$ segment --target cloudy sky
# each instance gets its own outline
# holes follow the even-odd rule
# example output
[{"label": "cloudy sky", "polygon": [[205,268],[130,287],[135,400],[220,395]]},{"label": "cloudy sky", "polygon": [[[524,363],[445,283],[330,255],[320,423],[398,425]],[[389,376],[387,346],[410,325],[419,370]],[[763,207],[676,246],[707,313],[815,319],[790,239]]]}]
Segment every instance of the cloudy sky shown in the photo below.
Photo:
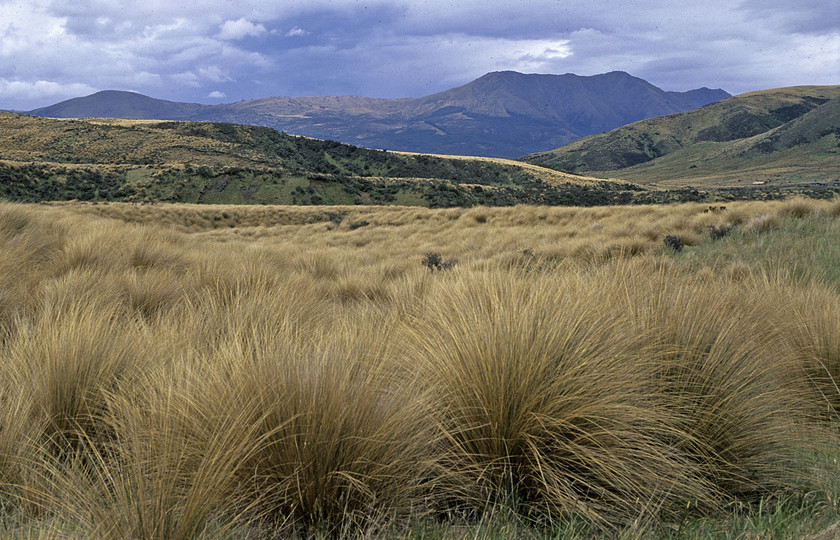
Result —
[{"label": "cloudy sky", "polygon": [[624,70],[669,91],[703,87],[722,88],[734,94],[760,89],[803,84],[840,84],[840,3],[835,0],[519,0],[391,0],[144,0],[133,2],[106,0],[0,0],[0,109],[26,110],[107,89],[129,90],[172,101],[219,103],[270,96],[327,95],[358,95],[380,97],[418,97],[464,84],[490,71],[592,75],[615,70]]}]

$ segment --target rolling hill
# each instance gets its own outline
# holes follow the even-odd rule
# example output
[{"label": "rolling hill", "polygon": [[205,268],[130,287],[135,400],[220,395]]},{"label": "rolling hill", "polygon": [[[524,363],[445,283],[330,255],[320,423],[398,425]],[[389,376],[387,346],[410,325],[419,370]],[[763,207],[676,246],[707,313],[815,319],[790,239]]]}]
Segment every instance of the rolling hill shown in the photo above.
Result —
[{"label": "rolling hill", "polygon": [[490,73],[463,86],[421,98],[387,99],[359,97],[272,97],[213,106],[163,101],[128,92],[106,91],[30,111],[32,115],[60,118],[108,117],[117,118],[212,121],[265,126],[289,133],[323,139],[329,139],[365,147],[438,154],[488,156],[514,158],[533,152],[548,150],[588,135],[605,131],[646,118],[687,111],[730,96],[725,91],[705,88],[684,92],[666,92],[643,80],[620,71],[595,76],[523,74],[509,71]]},{"label": "rolling hill", "polygon": [[693,111],[641,121],[612,131],[587,137],[551,151],[524,156],[523,161],[570,172],[622,178],[633,182],[666,186],[739,186],[760,184],[782,186],[809,183],[833,183],[840,175],[840,86],[802,86],[747,93],[705,106]]},{"label": "rolling hill", "polygon": [[673,194],[646,190],[630,184],[571,175],[540,167],[503,159],[406,154],[361,148],[341,143],[287,135],[270,128],[222,123],[110,119],[62,120],[0,112],[0,198],[23,201],[58,200],[278,204],[395,204],[433,206],[509,205],[518,203],[587,205],[665,199]]}]

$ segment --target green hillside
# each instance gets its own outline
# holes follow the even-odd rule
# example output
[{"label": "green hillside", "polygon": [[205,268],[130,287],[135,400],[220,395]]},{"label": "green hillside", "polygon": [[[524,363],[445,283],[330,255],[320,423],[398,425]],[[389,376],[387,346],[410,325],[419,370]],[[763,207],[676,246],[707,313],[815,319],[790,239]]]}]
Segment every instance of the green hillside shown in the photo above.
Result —
[{"label": "green hillside", "polygon": [[395,204],[432,206],[510,205],[520,203],[543,204],[607,204],[677,197],[681,194],[651,193],[631,184],[576,176],[508,160],[412,155],[360,148],[335,142],[286,135],[270,128],[206,122],[167,122],[148,120],[61,120],[0,113],[0,198],[24,201],[64,200],[158,202],[281,204]]},{"label": "green hillside", "polygon": [[604,177],[618,177],[632,182],[665,186],[747,186],[758,182],[781,187],[815,183],[829,183],[837,179],[840,166],[840,86],[811,86],[778,89],[744,94],[688,112],[638,122],[609,132],[587,137],[552,151],[526,156],[523,161],[560,170]]}]

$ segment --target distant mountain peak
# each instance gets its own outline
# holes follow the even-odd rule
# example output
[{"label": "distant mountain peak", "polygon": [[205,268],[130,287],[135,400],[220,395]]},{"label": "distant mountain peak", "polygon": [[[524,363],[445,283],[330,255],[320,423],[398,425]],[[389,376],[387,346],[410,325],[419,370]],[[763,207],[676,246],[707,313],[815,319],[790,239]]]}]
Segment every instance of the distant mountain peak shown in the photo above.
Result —
[{"label": "distant mountain peak", "polygon": [[[133,96],[148,97],[144,95],[133,91],[111,89],[107,89],[95,92],[92,96]],[[153,99],[152,97],[148,99]]]},{"label": "distant mountain peak", "polygon": [[33,115],[60,118],[87,118],[94,117],[140,119],[185,119],[208,106],[194,103],[179,103],[153,98],[136,92],[120,90],[102,90],[88,96],[66,100],[54,105],[34,110],[27,113]]},{"label": "distant mountain peak", "polygon": [[685,92],[666,92],[643,80],[621,71],[589,76],[538,74],[526,74],[514,71],[497,71],[488,73],[462,86],[420,98],[384,99],[357,97],[264,98],[220,105],[206,105],[165,101],[126,91],[108,90],[29,112],[34,115],[60,117],[117,117],[141,119],[216,121],[269,126],[284,132],[372,147],[421,152],[514,158],[529,153],[551,149],[584,136],[612,129],[642,119],[689,110],[729,96],[726,92],[701,89]]}]

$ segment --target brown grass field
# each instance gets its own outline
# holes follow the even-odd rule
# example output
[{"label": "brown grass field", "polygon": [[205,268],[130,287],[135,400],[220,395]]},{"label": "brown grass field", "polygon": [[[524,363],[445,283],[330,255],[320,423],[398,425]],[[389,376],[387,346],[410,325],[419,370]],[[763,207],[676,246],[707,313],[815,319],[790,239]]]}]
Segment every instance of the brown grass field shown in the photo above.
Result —
[{"label": "brown grass field", "polygon": [[[92,204],[0,205],[0,537],[19,538],[553,537],[776,538],[829,534],[840,520],[837,411],[840,406],[840,201],[735,202],[724,209],[698,204],[602,208],[526,207],[433,210],[402,207],[304,207]],[[684,249],[676,253],[662,243],[667,235],[679,236]]]}]

